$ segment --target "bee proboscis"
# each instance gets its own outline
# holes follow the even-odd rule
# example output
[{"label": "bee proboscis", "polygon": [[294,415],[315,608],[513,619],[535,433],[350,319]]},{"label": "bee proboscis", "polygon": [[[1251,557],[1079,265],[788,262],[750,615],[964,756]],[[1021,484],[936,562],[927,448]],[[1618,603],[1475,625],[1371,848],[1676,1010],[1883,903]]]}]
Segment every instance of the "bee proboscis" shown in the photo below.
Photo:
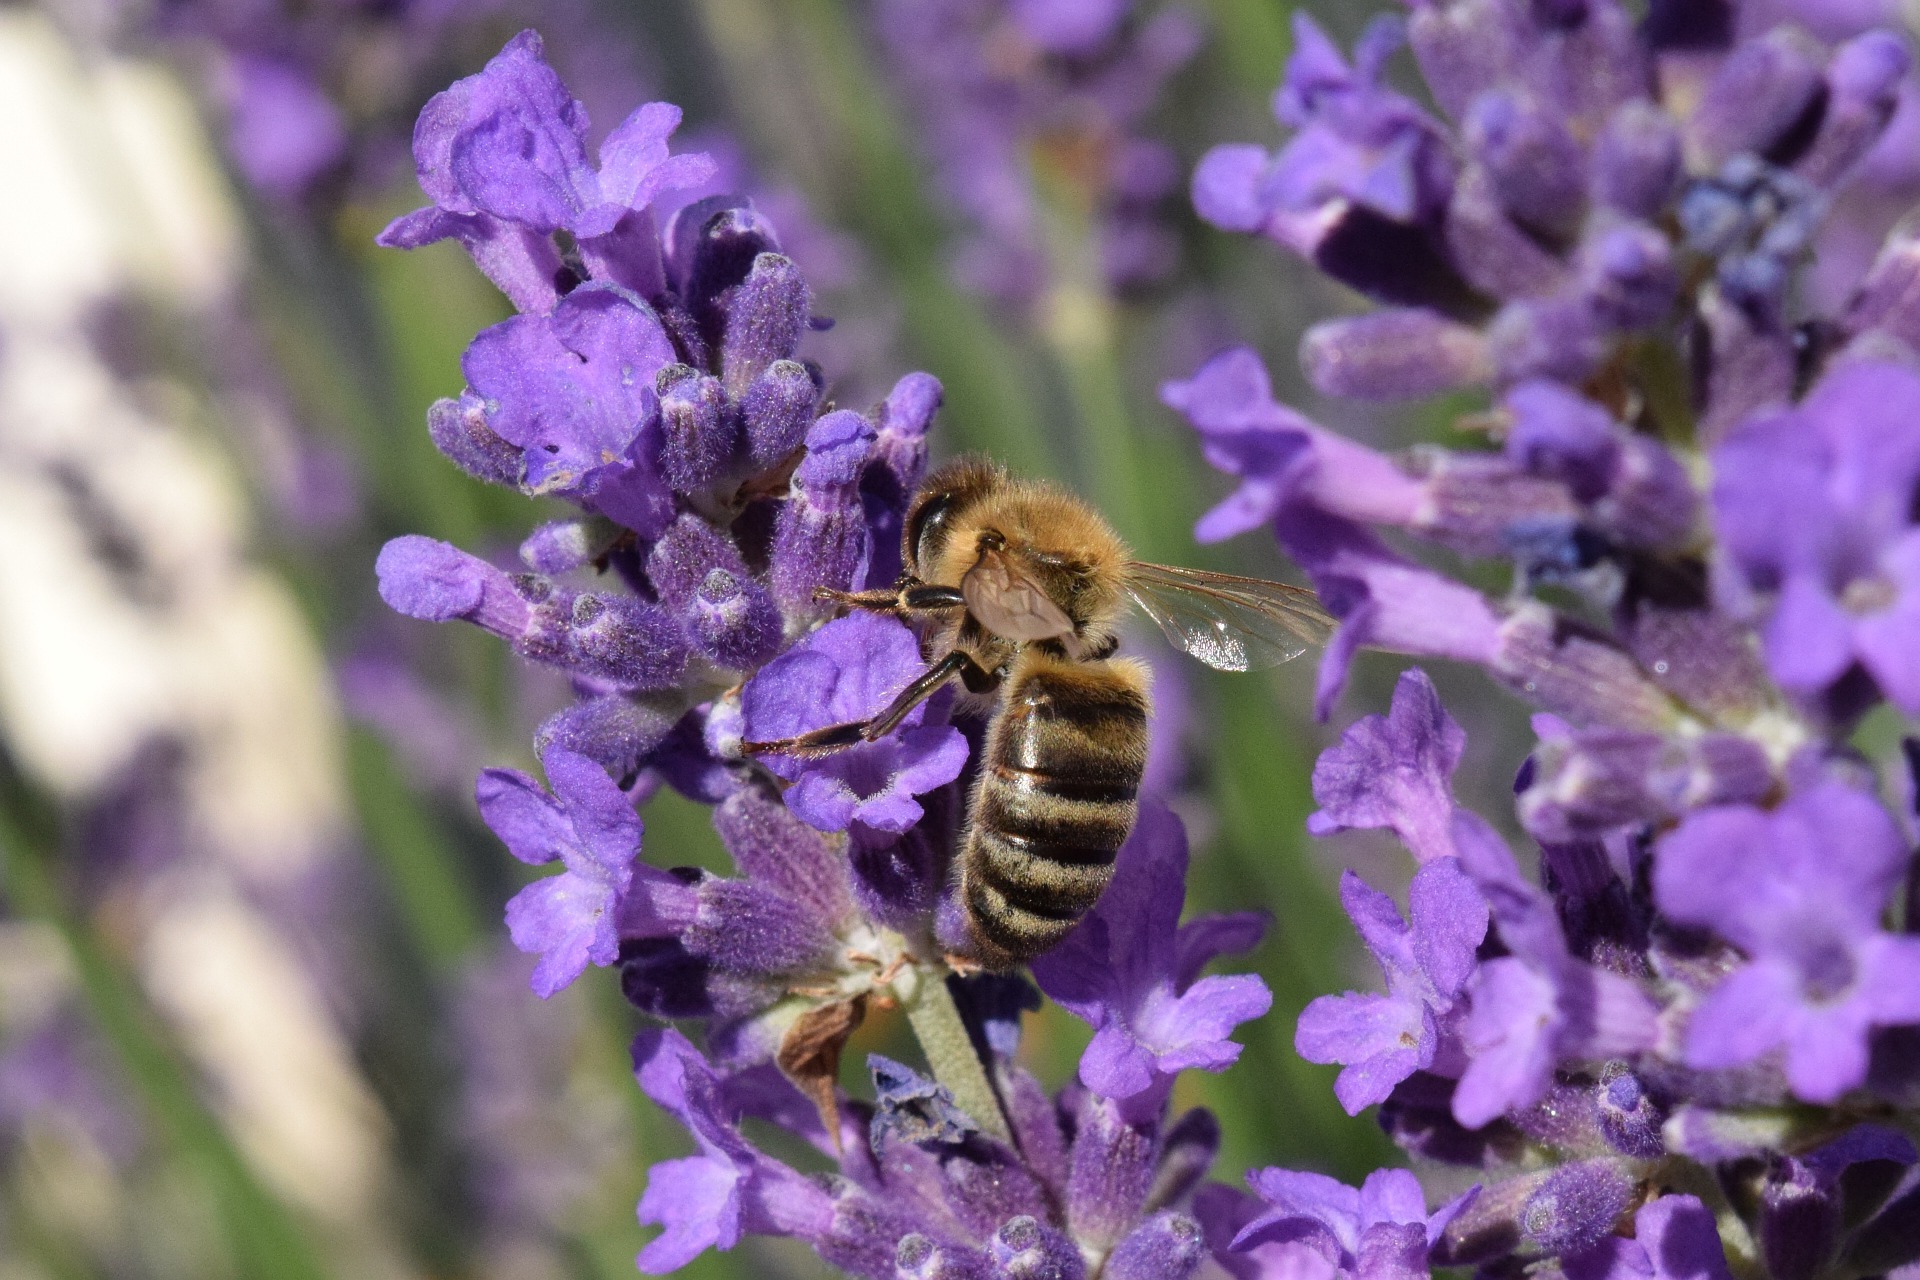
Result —
[{"label": "bee proboscis", "polygon": [[744,744],[750,753],[818,756],[885,736],[918,704],[955,679],[992,715],[959,846],[959,891],[981,964],[1007,968],[1048,951],[1096,903],[1112,877],[1114,857],[1133,827],[1148,744],[1149,670],[1138,660],[1118,656],[1118,625],[1130,602],[1152,619],[1177,648],[1220,670],[1244,671],[1290,660],[1326,638],[1334,624],[1309,590],[1270,581],[1135,561],[1105,519],[1077,497],[1046,483],[1016,479],[989,462],[961,458],[930,475],[911,502],[903,532],[903,577],[892,590],[820,593],[846,607],[890,613],[921,624],[932,665],[875,717],[776,741]]}]

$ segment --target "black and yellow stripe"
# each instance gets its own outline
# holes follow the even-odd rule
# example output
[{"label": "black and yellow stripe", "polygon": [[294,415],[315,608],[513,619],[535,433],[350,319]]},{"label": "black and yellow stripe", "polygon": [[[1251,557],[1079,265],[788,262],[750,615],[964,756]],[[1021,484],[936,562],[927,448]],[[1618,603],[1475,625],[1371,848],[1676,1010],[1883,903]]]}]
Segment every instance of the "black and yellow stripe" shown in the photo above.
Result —
[{"label": "black and yellow stripe", "polygon": [[1011,673],[987,741],[984,767],[975,793],[961,868],[961,896],[985,960],[1005,968],[1048,950],[1096,903],[1112,877],[1114,857],[1133,827],[1147,747],[1147,698],[1145,670],[1128,662],[1075,663],[1028,650]]}]

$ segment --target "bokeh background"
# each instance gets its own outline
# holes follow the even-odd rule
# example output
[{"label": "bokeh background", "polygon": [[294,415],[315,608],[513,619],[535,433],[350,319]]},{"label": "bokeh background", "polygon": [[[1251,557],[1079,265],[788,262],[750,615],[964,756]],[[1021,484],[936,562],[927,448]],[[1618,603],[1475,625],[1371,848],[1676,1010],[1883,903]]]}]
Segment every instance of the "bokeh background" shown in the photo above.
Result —
[{"label": "bokeh background", "polygon": [[[814,348],[841,403],[862,404],[913,367],[945,382],[935,453],[979,450],[1092,497],[1146,557],[1266,576],[1291,576],[1267,539],[1198,547],[1192,523],[1228,490],[1156,389],[1236,341],[1290,371],[1301,329],[1354,303],[1270,246],[1202,228],[1185,203],[1185,174],[1209,144],[1276,137],[1268,102],[1289,48],[1289,8],[1277,0],[1137,2],[1141,22],[1170,11],[1196,40],[1129,125],[1178,159],[1170,187],[1144,189],[1131,213],[1151,234],[1117,285],[1073,118],[1024,137],[1006,173],[955,168],[972,124],[941,97],[902,7],[991,15],[1004,0],[59,0],[0,12],[0,1277],[622,1277],[646,1236],[632,1216],[647,1164],[687,1149],[632,1085],[624,1049],[637,1021],[603,971],[540,1003],[500,921],[523,872],[477,821],[470,788],[484,764],[532,767],[530,733],[566,691],[483,634],[392,617],[374,595],[372,559],[385,538],[413,531],[505,556],[550,511],[471,481],[433,451],[423,424],[431,400],[459,392],[465,342],[510,309],[451,243],[408,255],[374,248],[377,230],[419,201],[405,144],[424,100],[531,24],[601,130],[650,98],[684,106],[683,147],[711,149],[772,216],[836,325]],[[1348,1119],[1291,1045],[1295,1015],[1315,995],[1367,981],[1332,893],[1342,864],[1391,886],[1403,863],[1361,834],[1318,843],[1304,835],[1312,760],[1347,718],[1383,709],[1397,664],[1367,656],[1332,726],[1310,719],[1311,661],[1259,676],[1224,676],[1160,653],[1161,715],[1197,855],[1191,907],[1270,910],[1277,925],[1253,960],[1277,996],[1234,1070],[1182,1084],[1223,1118],[1222,1177],[1268,1162],[1355,1176],[1393,1158],[1370,1118]],[[1463,798],[1493,814],[1524,749],[1520,709],[1437,670],[1443,694],[1470,731]],[[663,790],[644,809],[649,860],[719,866],[706,811]],[[1387,447],[1448,438],[1465,401],[1413,419],[1328,407],[1295,382],[1280,397]],[[688,1269],[707,1277],[821,1275],[810,1256],[753,1243]],[[1085,1033],[1052,1008],[1031,1026],[1025,1050],[1050,1083],[1070,1075]],[[1344,44],[1374,9],[1328,2],[1318,16]],[[852,1048],[909,1054],[902,1029],[876,1018]]]}]

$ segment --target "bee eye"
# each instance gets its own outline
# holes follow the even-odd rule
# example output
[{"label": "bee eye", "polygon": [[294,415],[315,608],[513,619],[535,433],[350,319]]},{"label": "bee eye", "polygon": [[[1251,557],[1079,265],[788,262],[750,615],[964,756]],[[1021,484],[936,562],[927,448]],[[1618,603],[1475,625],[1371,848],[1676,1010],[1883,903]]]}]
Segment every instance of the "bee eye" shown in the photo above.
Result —
[{"label": "bee eye", "polygon": [[953,494],[939,493],[927,499],[913,514],[907,530],[907,550],[917,571],[922,571],[935,558],[953,507]]}]

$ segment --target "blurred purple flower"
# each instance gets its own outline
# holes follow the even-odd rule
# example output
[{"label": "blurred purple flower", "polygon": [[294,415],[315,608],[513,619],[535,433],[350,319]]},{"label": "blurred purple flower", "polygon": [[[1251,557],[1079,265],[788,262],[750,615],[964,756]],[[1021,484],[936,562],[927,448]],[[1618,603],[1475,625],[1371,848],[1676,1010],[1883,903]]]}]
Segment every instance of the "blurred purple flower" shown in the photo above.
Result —
[{"label": "blurred purple flower", "polygon": [[1920,374],[1893,363],[1862,362],[1838,366],[1794,408],[1757,414],[1738,425],[1715,451],[1714,506],[1726,553],[1746,586],[1777,596],[1763,635],[1770,668],[1785,688],[1806,695],[1819,694],[1859,661],[1891,701],[1910,713],[1920,710],[1920,562],[1920,526],[1915,526],[1913,496],[1920,481]]},{"label": "blurred purple flower", "polygon": [[1560,1264],[1568,1280],[1732,1280],[1712,1212],[1698,1199],[1689,1195],[1664,1195],[1640,1207],[1635,1213],[1633,1237],[1610,1236],[1590,1250],[1566,1256]]},{"label": "blurred purple flower", "polygon": [[1873,1027],[1920,1023],[1920,939],[1881,932],[1878,921],[1912,854],[1887,813],[1868,796],[1831,782],[1793,796],[1771,813],[1735,805],[1701,810],[1662,840],[1654,874],[1655,897],[1664,913],[1681,922],[1706,926],[1744,950],[1750,959],[1710,992],[1687,1026],[1688,1063],[1705,1069],[1737,1066],[1784,1048],[1787,1077],[1799,1097],[1830,1103],[1865,1080],[1869,1033]]},{"label": "blurred purple flower", "polygon": [[1323,1276],[1330,1280],[1424,1280],[1430,1274],[1428,1254],[1454,1217],[1475,1197],[1477,1187],[1429,1214],[1421,1186],[1409,1171],[1394,1169],[1376,1171],[1357,1189],[1316,1173],[1267,1168],[1249,1172],[1248,1183],[1266,1206],[1238,1228],[1230,1246],[1235,1254],[1248,1255],[1256,1266],[1241,1273],[1253,1280],[1278,1280],[1282,1276]]}]

